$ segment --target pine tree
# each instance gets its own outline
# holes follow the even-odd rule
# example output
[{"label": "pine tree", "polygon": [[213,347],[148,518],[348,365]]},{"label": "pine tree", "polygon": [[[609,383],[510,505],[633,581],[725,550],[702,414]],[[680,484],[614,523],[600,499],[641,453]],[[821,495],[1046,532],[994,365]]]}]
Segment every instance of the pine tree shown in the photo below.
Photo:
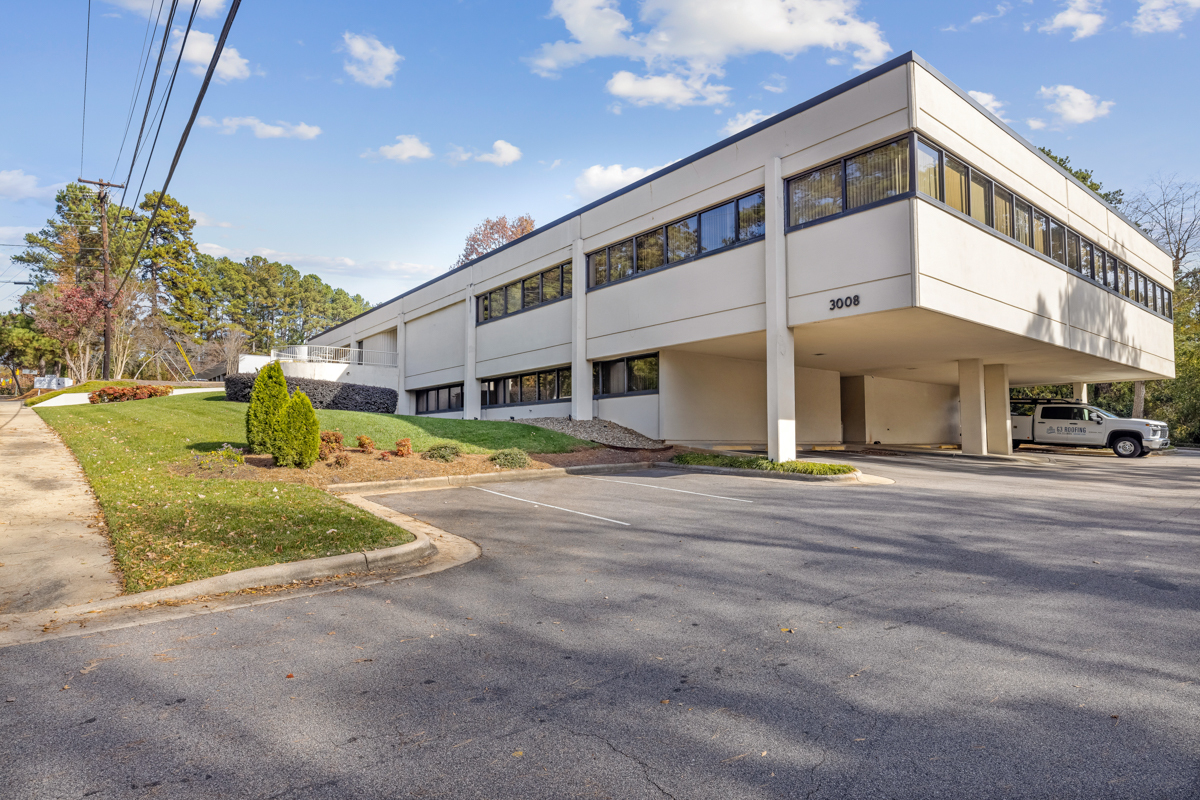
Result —
[{"label": "pine tree", "polygon": [[261,369],[254,383],[246,416],[247,442],[251,453],[270,453],[274,450],[272,439],[275,429],[274,422],[283,410],[289,399],[286,381],[281,368],[277,362],[271,362]]},{"label": "pine tree", "polygon": [[277,416],[274,423],[273,452],[276,466],[293,466],[306,469],[312,466],[318,458],[320,443],[320,431],[317,417],[309,399],[303,391],[296,391],[288,401],[281,413]]}]

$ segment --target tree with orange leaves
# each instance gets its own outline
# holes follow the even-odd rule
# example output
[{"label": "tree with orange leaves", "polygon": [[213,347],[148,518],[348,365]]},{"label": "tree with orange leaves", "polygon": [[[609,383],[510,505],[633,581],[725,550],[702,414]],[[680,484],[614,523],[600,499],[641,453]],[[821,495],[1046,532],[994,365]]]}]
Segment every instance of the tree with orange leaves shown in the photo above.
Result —
[{"label": "tree with orange leaves", "polygon": [[488,218],[476,226],[466,238],[463,251],[451,268],[454,269],[499,247],[532,232],[536,225],[531,215],[525,214],[510,220],[504,214],[494,219]]}]

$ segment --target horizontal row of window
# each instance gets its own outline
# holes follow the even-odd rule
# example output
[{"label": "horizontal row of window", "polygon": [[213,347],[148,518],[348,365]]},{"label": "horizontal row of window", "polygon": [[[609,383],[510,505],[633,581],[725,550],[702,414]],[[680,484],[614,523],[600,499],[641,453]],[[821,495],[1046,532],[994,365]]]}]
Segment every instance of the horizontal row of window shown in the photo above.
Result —
[{"label": "horizontal row of window", "polygon": [[593,362],[593,396],[607,396],[641,392],[658,391],[659,357],[656,353],[600,362]]},{"label": "horizontal row of window", "polygon": [[909,138],[885,144],[862,153],[846,157],[788,180],[787,189],[789,226],[803,225],[820,219],[877,203],[908,193],[910,184],[909,153]]},{"label": "horizontal row of window", "polygon": [[488,321],[572,295],[572,264],[568,262],[477,297],[477,318],[479,322]]},{"label": "horizontal row of window", "polygon": [[458,384],[416,391],[416,414],[422,414],[461,410],[463,406],[463,384]]},{"label": "horizontal row of window", "polygon": [[618,281],[671,264],[681,262],[731,246],[763,237],[765,233],[765,197],[760,190],[591,253],[586,258],[592,287]]},{"label": "horizontal row of window", "polygon": [[954,156],[924,139],[918,138],[916,166],[918,192],[929,196],[1082,275],[1163,316],[1173,317],[1171,292],[1117,259],[1063,224]]},{"label": "horizontal row of window", "polygon": [[571,368],[555,369],[485,380],[481,381],[481,406],[487,407],[567,400],[571,398]]}]

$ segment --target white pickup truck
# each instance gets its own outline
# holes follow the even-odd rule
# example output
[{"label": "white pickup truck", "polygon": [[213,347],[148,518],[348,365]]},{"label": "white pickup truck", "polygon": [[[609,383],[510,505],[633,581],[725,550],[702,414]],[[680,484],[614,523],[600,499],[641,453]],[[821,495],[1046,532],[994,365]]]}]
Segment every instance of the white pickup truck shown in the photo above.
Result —
[{"label": "white pickup truck", "polygon": [[1144,456],[1151,452],[1169,447],[1168,426],[1165,422],[1141,419],[1125,419],[1079,401],[1031,399],[1011,401],[1012,438],[1014,450],[1024,444],[1036,444],[1073,447],[1111,448],[1118,457],[1127,458]]}]

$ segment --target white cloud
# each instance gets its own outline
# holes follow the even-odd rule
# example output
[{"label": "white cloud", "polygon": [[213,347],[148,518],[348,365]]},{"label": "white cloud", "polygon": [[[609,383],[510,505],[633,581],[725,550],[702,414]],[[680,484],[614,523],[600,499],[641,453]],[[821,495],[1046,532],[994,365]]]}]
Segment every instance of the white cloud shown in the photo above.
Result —
[{"label": "white cloud", "polygon": [[202,243],[197,245],[200,252],[217,257],[228,257],[236,261],[242,261],[251,256],[256,255],[275,261],[290,264],[298,269],[314,271],[323,277],[333,275],[376,279],[387,277],[386,291],[422,283],[445,272],[444,267],[392,260],[358,262],[348,257],[340,256],[327,256],[275,250],[261,247],[249,249],[231,248],[213,243]]},{"label": "white cloud", "polygon": [[643,169],[638,167],[623,168],[619,163],[608,166],[594,165],[584,170],[575,180],[576,192],[585,202],[600,198],[661,169],[666,165]]},{"label": "white cloud", "polygon": [[[183,63],[191,65],[190,71],[197,76],[205,75],[216,48],[216,40],[214,35],[193,29],[188,36],[182,59]],[[244,80],[250,76],[249,62],[227,43],[223,50],[214,73],[214,78],[219,82],[225,83],[231,80]],[[183,38],[183,30],[173,29],[171,35],[175,54],[179,52],[180,44]]]},{"label": "white cloud", "polygon": [[203,212],[191,210],[190,213],[193,220],[195,221],[196,227],[206,227],[229,228],[235,227],[229,222],[218,221]]},{"label": "white cloud", "polygon": [[1033,130],[1043,130],[1046,126],[1045,121],[1037,118],[1031,118],[1026,120],[1026,124]]},{"label": "white cloud", "polygon": [[634,23],[621,12],[616,0],[552,0],[552,15],[562,19],[572,39],[544,44],[539,52],[528,60],[534,73],[555,78],[562,70],[594,58],[619,57],[641,62],[646,72],[640,77],[626,70],[615,73],[607,85],[608,92],[639,105],[658,104],[668,106],[727,103],[728,88],[711,82],[724,76],[724,63],[731,58],[765,51],[790,58],[813,47],[853,53],[858,70],[879,64],[891,50],[877,24],[857,17],[857,0],[644,0],[637,16],[643,30],[636,33]]},{"label": "white cloud", "polygon": [[1010,121],[1005,116],[1003,110],[1006,103],[1000,100],[993,94],[985,92],[975,91],[968,91],[968,95],[972,98],[987,110],[1001,120],[1006,122]]},{"label": "white cloud", "polygon": [[523,154],[519,148],[504,140],[496,140],[493,145],[493,149],[491,153],[480,154],[475,156],[476,161],[491,163],[497,166],[506,166],[519,160]]},{"label": "white cloud", "polygon": [[756,124],[772,116],[772,114],[764,113],[757,109],[735,115],[734,117],[729,118],[721,132],[726,136],[730,136],[751,127]]},{"label": "white cloud", "polygon": [[[382,146],[378,149],[377,154],[387,159],[402,162],[406,162],[414,160],[431,158],[433,154],[428,144],[423,142],[415,135],[398,135],[396,144]],[[362,156],[367,157],[377,153],[369,150]]]},{"label": "white cloud", "polygon": [[[109,4],[125,10],[134,12],[142,16],[148,15],[151,11],[152,6],[160,6],[152,0],[106,0]],[[225,14],[226,0],[203,0],[197,12],[198,18],[212,18]],[[177,18],[182,14],[190,14],[192,3],[184,0],[176,11]]]},{"label": "white cloud", "polygon": [[1050,87],[1041,87],[1038,93],[1039,97],[1052,101],[1045,108],[1055,114],[1059,124],[1080,124],[1107,116],[1115,101],[1100,101],[1098,97],[1070,85],[1059,85]]},{"label": "white cloud", "polygon": [[776,74],[771,74],[769,81],[762,84],[762,88],[767,91],[774,93],[782,93],[786,91],[787,85],[787,80],[784,75]]},{"label": "white cloud", "polygon": [[1059,13],[1039,27],[1039,32],[1054,33],[1068,29],[1073,30],[1072,41],[1085,38],[1098,33],[1106,19],[1099,0],[1067,0],[1063,8]]},{"label": "white cloud", "polygon": [[313,139],[321,133],[321,128],[303,123],[294,124],[278,121],[274,124],[265,123],[253,116],[245,117],[224,117],[219,124],[210,117],[200,117],[197,121],[201,127],[221,127],[220,134],[232,135],[241,127],[247,127],[252,130],[256,138],[292,138],[306,140]]},{"label": "white cloud", "polygon": [[1184,21],[1191,18],[1200,8],[1200,0],[1141,0],[1134,20],[1129,24],[1135,32],[1142,33],[1170,32],[1178,29]]},{"label": "white cloud", "polygon": [[383,88],[392,86],[391,77],[396,71],[403,57],[392,48],[381,43],[375,36],[353,34],[347,31],[343,35],[344,48],[351,58],[344,62],[344,70],[357,82],[373,88]]},{"label": "white cloud", "polygon": [[49,200],[53,199],[57,191],[65,185],[39,186],[37,176],[27,174],[21,169],[14,170],[0,170],[0,198],[15,201],[26,199],[41,200]]},{"label": "white cloud", "polygon": [[1001,3],[995,7],[995,12],[981,12],[972,17],[967,23],[960,25],[956,25],[952,24],[942,28],[941,31],[952,32],[961,31],[971,26],[975,25],[1005,16],[1012,8],[1011,4],[1007,3]]}]

